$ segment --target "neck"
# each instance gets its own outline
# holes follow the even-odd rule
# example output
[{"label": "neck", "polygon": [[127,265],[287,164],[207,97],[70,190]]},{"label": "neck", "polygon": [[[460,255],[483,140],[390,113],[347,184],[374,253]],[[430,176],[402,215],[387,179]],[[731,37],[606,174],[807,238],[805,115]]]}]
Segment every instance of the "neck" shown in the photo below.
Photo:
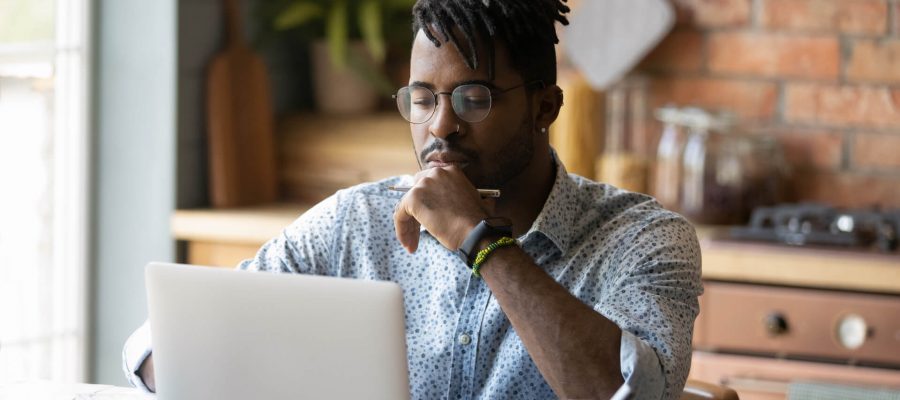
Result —
[{"label": "neck", "polygon": [[556,166],[550,153],[549,146],[536,151],[536,157],[523,172],[501,188],[502,196],[497,200],[495,209],[496,215],[510,218],[513,223],[513,234],[518,237],[529,230],[542,209],[555,181]]}]

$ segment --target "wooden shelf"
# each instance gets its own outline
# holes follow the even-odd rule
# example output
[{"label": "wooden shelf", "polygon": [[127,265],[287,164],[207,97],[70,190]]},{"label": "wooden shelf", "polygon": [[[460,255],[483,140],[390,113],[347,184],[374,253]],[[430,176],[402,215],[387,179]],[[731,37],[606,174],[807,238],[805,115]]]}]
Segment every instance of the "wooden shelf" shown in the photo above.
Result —
[{"label": "wooden shelf", "polygon": [[179,240],[217,243],[242,244],[258,246],[281,233],[281,231],[312,206],[307,204],[297,204],[282,203],[263,206],[229,209],[197,209],[177,210],[171,219],[171,227],[173,236]]},{"label": "wooden shelf", "polygon": [[703,264],[703,278],[708,279],[737,282],[744,282],[806,287],[900,294],[900,256],[859,251],[826,249],[803,248],[742,242],[722,241],[704,237],[701,241]]},{"label": "wooden shelf", "polygon": [[281,188],[285,199],[316,203],[338,190],[358,184],[398,175],[413,174],[419,170],[411,141],[409,124],[395,112],[360,116],[328,116],[305,114],[291,116],[280,122],[278,135],[280,164],[279,169]]}]

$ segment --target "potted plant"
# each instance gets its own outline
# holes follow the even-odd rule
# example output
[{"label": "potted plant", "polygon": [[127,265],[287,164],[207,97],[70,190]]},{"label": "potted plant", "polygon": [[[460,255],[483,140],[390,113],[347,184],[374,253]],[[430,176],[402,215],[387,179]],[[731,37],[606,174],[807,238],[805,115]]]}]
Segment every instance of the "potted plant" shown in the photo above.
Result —
[{"label": "potted plant", "polygon": [[396,89],[385,74],[384,65],[391,48],[408,48],[410,40],[411,10],[415,0],[272,0],[265,6],[269,9],[262,14],[265,22],[276,33],[301,35],[310,46],[314,90],[318,109],[322,112],[344,114],[372,111],[379,104],[379,94],[386,97]]}]

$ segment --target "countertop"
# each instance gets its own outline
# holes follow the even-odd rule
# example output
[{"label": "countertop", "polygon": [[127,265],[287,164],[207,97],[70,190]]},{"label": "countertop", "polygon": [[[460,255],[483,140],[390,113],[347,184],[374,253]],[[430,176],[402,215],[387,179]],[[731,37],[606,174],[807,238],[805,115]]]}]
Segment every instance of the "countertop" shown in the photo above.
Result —
[{"label": "countertop", "polygon": [[[900,294],[900,255],[847,250],[800,248],[769,244],[718,240],[716,228],[700,227],[698,231],[703,255],[703,275],[704,279],[858,291],[895,294]],[[174,237],[179,240],[254,245],[260,245],[278,234],[312,205],[306,204],[281,203],[265,206],[223,210],[201,209],[176,211],[171,222]]]}]

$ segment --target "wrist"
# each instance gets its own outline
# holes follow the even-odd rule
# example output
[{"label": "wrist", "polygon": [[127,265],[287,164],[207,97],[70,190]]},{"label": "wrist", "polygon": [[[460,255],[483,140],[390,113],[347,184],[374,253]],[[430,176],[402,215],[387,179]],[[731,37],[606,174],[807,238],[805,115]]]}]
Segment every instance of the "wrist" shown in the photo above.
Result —
[{"label": "wrist", "polygon": [[512,220],[502,217],[493,217],[480,220],[468,233],[460,243],[457,253],[461,260],[465,262],[467,266],[471,267],[478,252],[503,237],[512,237]]},{"label": "wrist", "polygon": [[481,276],[480,270],[491,256],[501,249],[504,248],[517,245],[518,241],[508,236],[504,236],[499,239],[491,243],[485,248],[479,251],[472,266],[472,272],[475,277],[480,278]]}]

